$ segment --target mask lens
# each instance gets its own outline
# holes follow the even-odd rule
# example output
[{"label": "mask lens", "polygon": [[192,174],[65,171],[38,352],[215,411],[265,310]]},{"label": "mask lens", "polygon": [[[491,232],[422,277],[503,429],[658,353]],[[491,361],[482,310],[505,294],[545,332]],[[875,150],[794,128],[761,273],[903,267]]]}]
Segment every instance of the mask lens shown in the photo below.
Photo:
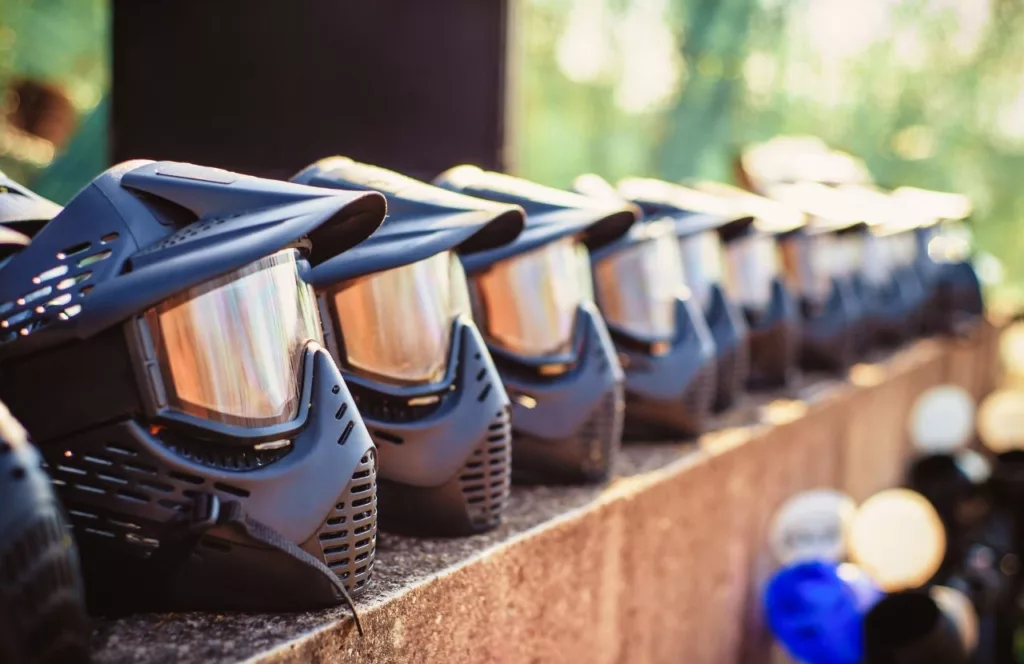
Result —
[{"label": "mask lens", "polygon": [[732,296],[744,306],[759,311],[766,310],[771,300],[772,281],[779,275],[779,264],[774,237],[756,234],[740,238],[726,245],[726,269],[724,275],[727,287]]},{"label": "mask lens", "polygon": [[674,236],[662,235],[625,248],[597,262],[594,267],[597,301],[604,317],[612,325],[626,333],[643,340],[669,340],[675,337],[676,303],[684,285],[683,269],[678,244]]},{"label": "mask lens", "polygon": [[297,416],[300,392],[302,354],[309,341],[323,342],[315,296],[310,286],[300,279],[298,268],[299,252],[289,249],[259,260],[232,273],[186,291],[146,312],[146,319],[154,338],[170,407],[204,419],[252,427],[265,426],[289,421]]},{"label": "mask lens", "polygon": [[681,238],[679,244],[681,250],[686,284],[692,291],[696,299],[706,311],[709,305],[712,286],[722,282],[722,267],[721,262],[722,250],[721,243],[715,231],[699,233]]},{"label": "mask lens", "polygon": [[343,341],[344,364],[353,370],[398,383],[428,383],[442,380],[446,369],[453,321],[460,314],[469,314],[469,300],[465,277],[458,259],[448,251],[418,262],[384,271],[346,284],[332,294],[336,322]]},{"label": "mask lens", "polygon": [[591,297],[593,286],[588,253],[584,247],[574,239],[566,238],[496,264],[486,271],[471,278],[477,297],[477,318],[482,319],[487,335],[500,346],[514,353],[527,356],[540,356],[566,352],[570,349],[575,315],[581,302]]}]

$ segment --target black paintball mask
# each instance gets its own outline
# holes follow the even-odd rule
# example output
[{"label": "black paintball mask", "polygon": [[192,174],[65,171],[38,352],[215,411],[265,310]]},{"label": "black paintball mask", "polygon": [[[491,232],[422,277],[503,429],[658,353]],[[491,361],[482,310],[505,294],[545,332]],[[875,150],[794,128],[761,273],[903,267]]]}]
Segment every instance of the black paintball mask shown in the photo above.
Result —
[{"label": "black paintball mask", "polygon": [[378,190],[388,196],[389,215],[381,229],[360,246],[321,263],[311,274],[319,296],[330,350],[341,368],[380,453],[381,527],[427,535],[465,535],[497,527],[508,502],[512,461],[509,401],[496,368],[473,319],[468,285],[460,258],[498,249],[516,240],[524,225],[523,209],[457,194],[390,171],[334,156],[311,165],[293,178],[296,182],[329,188]]},{"label": "black paintball mask", "polygon": [[101,611],[148,609],[294,610],[335,605],[366,586],[374,561],[376,522],[375,449],[339,370],[325,348],[316,297],[308,281],[310,268],[366,239],[386,214],[384,198],[376,193],[334,191],[257,178],[183,163],[135,161],[112,167],[83,189],[0,268],[0,394],[38,444],[78,537],[91,605]]},{"label": "black paintball mask", "polygon": [[[704,316],[702,304],[687,286],[675,220],[661,210],[648,215],[641,205],[641,219],[622,238],[591,253],[598,305],[609,327],[625,373],[626,401],[625,434],[630,439],[674,438],[698,435],[704,431],[712,412],[717,377],[715,342]],[[583,194],[622,205],[628,202],[616,189],[598,176],[591,174],[576,178],[575,189]]]},{"label": "black paintball mask", "polygon": [[920,222],[914,227],[917,247],[915,268],[924,288],[926,304],[922,321],[926,332],[948,334],[965,332],[983,318],[984,306],[981,284],[970,258],[972,250],[971,235],[968,223],[972,210],[970,200],[961,195],[900,186],[892,194],[907,216],[916,216]]},{"label": "black paintball mask", "polygon": [[499,248],[461,256],[470,285],[473,311],[512,402],[513,480],[520,482],[596,482],[607,478],[621,441],[624,406],[623,375],[607,326],[594,302],[594,285],[590,255],[625,235],[635,220],[634,208],[606,203],[469,166],[459,166],[440,175],[434,184],[454,191],[507,204],[519,205],[526,210],[526,227],[515,241]]},{"label": "black paintball mask", "polygon": [[731,212],[712,197],[700,191],[663,181],[644,178],[628,178],[619,182],[617,189],[619,193],[640,207],[648,219],[671,219],[681,252],[685,282],[700,310],[712,335],[715,351],[716,377],[713,410],[720,411],[732,406],[745,388],[749,372],[749,344],[747,324],[741,305],[731,299],[725,288],[723,271],[724,249],[718,229],[728,223]]},{"label": "black paintball mask", "polygon": [[50,480],[42,469],[42,459],[38,452],[28,441],[26,433],[0,402],[0,616],[0,660],[7,662],[87,662],[91,631],[85,608],[85,600],[77,549],[69,533],[65,514],[55,495]]}]

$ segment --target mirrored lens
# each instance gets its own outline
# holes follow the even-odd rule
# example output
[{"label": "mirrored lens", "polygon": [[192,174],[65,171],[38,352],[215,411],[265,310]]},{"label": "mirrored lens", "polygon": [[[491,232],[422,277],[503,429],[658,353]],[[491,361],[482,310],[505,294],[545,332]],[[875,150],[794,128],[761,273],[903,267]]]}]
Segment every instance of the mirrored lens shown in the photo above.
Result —
[{"label": "mirrored lens", "polygon": [[812,303],[823,304],[830,296],[832,289],[832,278],[841,272],[843,259],[843,248],[838,237],[831,234],[819,234],[811,236],[796,235],[786,239],[782,244],[782,256],[788,283],[795,292]]},{"label": "mirrored lens", "polygon": [[870,234],[865,238],[863,262],[860,271],[865,283],[876,287],[885,285],[889,282],[891,273],[891,263],[885,239],[874,234]]},{"label": "mirrored lens", "polygon": [[306,344],[311,341],[323,342],[314,292],[299,276],[297,251],[287,250],[262,259],[230,274],[184,292],[146,312],[146,320],[154,337],[170,406],[186,413],[206,419],[244,426],[258,427],[289,421],[297,416],[301,387],[301,361]]},{"label": "mirrored lens", "polygon": [[627,247],[597,261],[594,266],[594,278],[598,305],[608,323],[626,333],[643,340],[670,340],[674,338],[677,300],[683,292],[684,284],[682,261],[676,237],[669,235],[663,235]]},{"label": "mirrored lens", "polygon": [[685,276],[685,283],[691,290],[697,300],[706,311],[709,305],[712,286],[722,282],[722,247],[720,238],[714,230],[680,238],[679,242]]},{"label": "mirrored lens", "polygon": [[770,305],[773,280],[779,275],[780,266],[774,238],[767,235],[751,235],[734,240],[727,244],[725,252],[726,257],[723,280],[730,295],[743,306],[760,311],[766,309]]},{"label": "mirrored lens", "polygon": [[472,276],[471,282],[477,296],[476,319],[482,320],[487,336],[502,348],[524,356],[539,356],[567,352],[570,347],[575,315],[581,302],[589,298],[593,288],[589,259],[586,249],[574,239],[566,238],[518,256],[499,262],[481,274]]},{"label": "mirrored lens", "polygon": [[469,298],[465,278],[459,260],[449,252],[443,252],[422,261],[377,273],[346,284],[332,294],[335,320],[341,336],[341,349],[345,365],[353,370],[399,383],[428,383],[442,380],[446,370],[453,322],[458,314],[469,314]]}]

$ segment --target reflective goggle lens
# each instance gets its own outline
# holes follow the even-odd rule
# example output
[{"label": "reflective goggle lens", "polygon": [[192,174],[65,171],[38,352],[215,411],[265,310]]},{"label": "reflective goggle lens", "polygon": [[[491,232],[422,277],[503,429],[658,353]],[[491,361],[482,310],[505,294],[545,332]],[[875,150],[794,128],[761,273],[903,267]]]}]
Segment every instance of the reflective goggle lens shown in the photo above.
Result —
[{"label": "reflective goggle lens", "polygon": [[581,302],[592,299],[593,286],[588,253],[583,245],[570,237],[498,263],[471,279],[477,298],[476,319],[482,320],[488,337],[501,347],[523,356],[539,356],[566,352],[570,349],[576,312]]},{"label": "reflective goggle lens", "polygon": [[453,321],[460,314],[470,315],[468,288],[460,261],[451,252],[444,252],[418,262],[384,271],[346,284],[332,294],[337,327],[341,332],[344,363],[354,371],[404,383],[431,383],[443,378],[447,365]]},{"label": "reflective goggle lens", "polygon": [[597,302],[607,322],[624,332],[643,340],[655,341],[673,339],[675,335],[676,305],[684,286],[682,261],[676,237],[664,235],[634,244],[597,261],[594,268]]},{"label": "reflective goggle lens", "polygon": [[316,300],[312,288],[301,279],[298,268],[299,253],[291,249],[276,253],[229,274],[183,292],[148,311],[145,317],[154,340],[162,370],[162,378],[171,408],[205,419],[252,427],[265,426],[289,421],[297,416],[301,387],[301,363],[304,350],[309,341],[323,342]]},{"label": "reflective goggle lens", "polygon": [[733,298],[744,306],[757,310],[764,310],[770,305],[773,280],[779,275],[779,260],[774,238],[767,235],[751,235],[734,240],[726,245],[725,254],[725,269],[723,273],[723,280],[727,290]]},{"label": "reflective goggle lens", "polygon": [[722,249],[721,242],[716,231],[709,231],[680,238],[679,245],[681,250],[686,284],[702,307],[706,310],[709,305],[712,286],[722,282]]}]

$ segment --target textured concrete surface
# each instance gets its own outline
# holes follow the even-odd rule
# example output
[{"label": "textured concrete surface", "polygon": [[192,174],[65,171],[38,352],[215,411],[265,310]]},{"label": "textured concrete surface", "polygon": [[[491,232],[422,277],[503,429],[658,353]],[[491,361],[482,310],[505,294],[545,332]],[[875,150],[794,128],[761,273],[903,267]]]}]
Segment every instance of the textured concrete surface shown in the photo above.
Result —
[{"label": "textured concrete surface", "polygon": [[767,663],[772,644],[759,618],[758,589],[773,567],[764,546],[767,523],[774,509],[792,493],[817,486],[839,486],[861,499],[898,482],[906,455],[905,417],[915,396],[931,385],[951,379],[980,394],[991,381],[994,332],[986,330],[967,342],[924,341],[853,369],[849,383],[807,375],[787,394],[756,395],[725,415],[714,432],[687,444],[630,444],[621,456],[614,481],[603,487],[515,487],[506,524],[493,533],[464,539],[428,540],[381,535],[372,589],[358,601],[367,635],[360,639],[344,609],[289,615],[190,614],[142,615],[97,625],[95,641],[98,662],[380,662],[618,662]]}]

